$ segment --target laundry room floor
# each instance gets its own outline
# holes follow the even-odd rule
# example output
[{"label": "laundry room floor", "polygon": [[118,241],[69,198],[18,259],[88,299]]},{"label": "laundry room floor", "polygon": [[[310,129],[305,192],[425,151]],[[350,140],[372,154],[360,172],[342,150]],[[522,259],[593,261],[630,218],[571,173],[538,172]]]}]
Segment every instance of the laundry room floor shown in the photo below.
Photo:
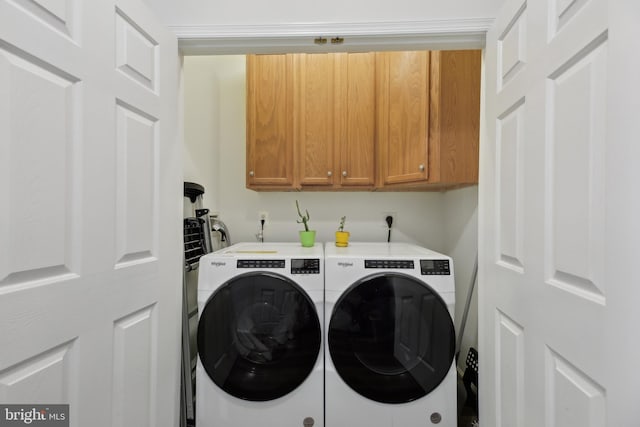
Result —
[{"label": "laundry room floor", "polygon": [[[467,395],[461,378],[458,379],[458,408],[463,407],[458,412],[458,427],[479,427],[477,408],[473,401],[478,398],[475,394],[472,399],[467,399]],[[477,392],[475,388],[472,391]]]},{"label": "laundry room floor", "polygon": [[464,406],[458,419],[458,427],[478,427],[478,417],[475,410],[468,406]]}]

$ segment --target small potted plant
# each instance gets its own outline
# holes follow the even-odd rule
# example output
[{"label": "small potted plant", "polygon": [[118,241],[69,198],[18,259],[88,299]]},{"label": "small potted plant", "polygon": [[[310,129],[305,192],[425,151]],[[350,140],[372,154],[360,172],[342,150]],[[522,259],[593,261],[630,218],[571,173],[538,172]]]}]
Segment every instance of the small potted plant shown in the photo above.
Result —
[{"label": "small potted plant", "polygon": [[316,230],[309,230],[308,222],[310,218],[309,210],[305,210],[305,214],[303,215],[299,206],[298,200],[296,200],[296,205],[298,216],[301,218],[296,222],[304,225],[304,230],[299,231],[300,241],[303,247],[313,247],[315,243]]},{"label": "small potted plant", "polygon": [[338,229],[335,233],[335,245],[338,247],[344,247],[348,246],[348,242],[350,235],[349,231],[344,231],[344,225],[346,220],[346,216],[342,216],[339,225]]}]

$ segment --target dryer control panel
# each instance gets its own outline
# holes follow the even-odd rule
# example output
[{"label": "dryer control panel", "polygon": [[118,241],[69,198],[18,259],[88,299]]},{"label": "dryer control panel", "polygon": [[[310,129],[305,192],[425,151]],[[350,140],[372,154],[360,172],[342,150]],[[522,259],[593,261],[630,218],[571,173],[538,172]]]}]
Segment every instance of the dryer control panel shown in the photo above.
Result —
[{"label": "dryer control panel", "polygon": [[295,258],[291,260],[291,274],[320,274],[320,261],[318,258],[314,258],[306,259],[308,258],[300,259]]},{"label": "dryer control panel", "polygon": [[285,259],[241,259],[237,261],[237,268],[240,269],[246,268],[251,269],[280,269],[285,268]]},{"label": "dryer control panel", "polygon": [[379,269],[414,269],[414,262],[411,260],[406,260],[384,259],[380,260],[372,259],[367,259],[364,261],[366,269],[372,268]]},{"label": "dryer control panel", "polygon": [[451,275],[450,269],[449,260],[420,260],[421,272],[422,275]]}]

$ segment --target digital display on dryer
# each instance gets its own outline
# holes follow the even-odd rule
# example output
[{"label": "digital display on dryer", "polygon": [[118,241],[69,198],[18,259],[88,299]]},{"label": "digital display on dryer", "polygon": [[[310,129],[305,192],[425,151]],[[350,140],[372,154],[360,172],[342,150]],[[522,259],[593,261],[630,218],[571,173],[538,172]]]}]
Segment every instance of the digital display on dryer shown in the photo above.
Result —
[{"label": "digital display on dryer", "polygon": [[451,275],[450,269],[449,260],[420,260],[421,274],[424,275]]},{"label": "digital display on dryer", "polygon": [[320,274],[320,260],[316,258],[312,259],[291,259],[291,274]]}]

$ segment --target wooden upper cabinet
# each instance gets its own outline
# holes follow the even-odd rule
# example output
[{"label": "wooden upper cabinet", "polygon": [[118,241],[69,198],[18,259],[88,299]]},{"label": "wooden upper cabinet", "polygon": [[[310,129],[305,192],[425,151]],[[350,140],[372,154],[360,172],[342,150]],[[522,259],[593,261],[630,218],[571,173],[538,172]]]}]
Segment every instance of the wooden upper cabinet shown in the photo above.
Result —
[{"label": "wooden upper cabinet", "polygon": [[366,189],[399,190],[419,188],[430,190],[438,190],[476,184],[478,179],[478,155],[480,84],[480,51],[405,51],[401,52],[268,55],[248,55],[247,63],[247,188],[259,190],[333,189]]},{"label": "wooden upper cabinet", "polygon": [[302,186],[322,186],[333,185],[335,143],[334,132],[334,56],[330,54],[296,54],[294,58],[294,71],[293,75],[294,83],[294,139],[297,150],[298,176],[298,183]]},{"label": "wooden upper cabinet", "polygon": [[298,182],[302,188],[321,188],[374,187],[375,97],[375,59],[372,53],[331,53],[327,54],[297,54],[294,59],[294,145],[297,150]]},{"label": "wooden upper cabinet", "polygon": [[335,117],[336,140],[338,141],[338,157],[335,162],[337,172],[339,172],[340,183],[341,187],[355,187],[372,188],[375,182],[375,53],[338,53],[336,57],[336,90]]},{"label": "wooden upper cabinet", "polygon": [[478,49],[464,51],[431,51],[430,104],[431,102],[430,125],[430,141],[431,153],[429,165],[430,170],[429,181],[445,185],[454,186],[478,184],[479,152],[480,103],[481,53]]},{"label": "wooden upper cabinet", "polygon": [[246,143],[247,151],[246,178],[247,188],[258,189],[287,189],[294,185],[293,139],[292,102],[293,97],[292,82],[292,55],[247,55],[247,139]]},{"label": "wooden upper cabinet", "polygon": [[376,53],[377,76],[378,136],[379,180],[382,185],[421,181],[426,180],[428,176],[429,134],[429,85],[430,55],[429,51],[403,51]]},{"label": "wooden upper cabinet", "polygon": [[419,51],[415,52],[386,52],[377,54],[378,156],[378,187],[387,190],[421,187],[427,189],[444,189],[478,183],[478,152],[480,105],[480,51]]}]

